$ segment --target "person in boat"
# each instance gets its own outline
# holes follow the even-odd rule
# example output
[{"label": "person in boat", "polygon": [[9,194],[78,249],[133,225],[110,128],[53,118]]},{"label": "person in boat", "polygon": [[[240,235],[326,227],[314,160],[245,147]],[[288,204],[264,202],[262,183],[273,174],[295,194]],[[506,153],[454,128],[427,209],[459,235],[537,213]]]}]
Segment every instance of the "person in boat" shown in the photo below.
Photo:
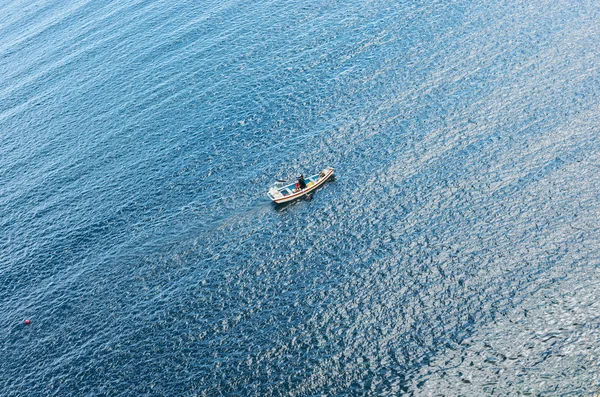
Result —
[{"label": "person in boat", "polygon": [[300,175],[299,179],[298,177],[297,188],[299,187],[302,190],[306,188],[306,183],[303,175]]}]

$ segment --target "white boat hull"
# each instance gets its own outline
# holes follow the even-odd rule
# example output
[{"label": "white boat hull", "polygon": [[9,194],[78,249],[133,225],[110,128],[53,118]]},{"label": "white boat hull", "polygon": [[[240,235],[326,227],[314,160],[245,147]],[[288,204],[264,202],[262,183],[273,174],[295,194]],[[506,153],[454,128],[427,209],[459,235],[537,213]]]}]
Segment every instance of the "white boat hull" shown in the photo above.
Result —
[{"label": "white boat hull", "polygon": [[285,203],[300,198],[322,186],[334,173],[334,169],[330,167],[327,167],[318,174],[309,177],[304,180],[307,182],[307,187],[298,191],[295,188],[295,184],[291,184],[278,188],[272,187],[267,194],[272,201],[276,203]]}]

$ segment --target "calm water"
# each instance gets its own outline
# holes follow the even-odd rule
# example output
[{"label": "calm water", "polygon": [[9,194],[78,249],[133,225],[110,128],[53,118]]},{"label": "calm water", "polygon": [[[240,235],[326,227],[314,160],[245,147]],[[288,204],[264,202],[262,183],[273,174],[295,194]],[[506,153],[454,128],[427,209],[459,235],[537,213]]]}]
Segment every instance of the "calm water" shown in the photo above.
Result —
[{"label": "calm water", "polygon": [[[487,1],[159,1],[1,1],[0,21],[0,395],[5,396],[379,396],[589,395],[600,390],[600,229],[600,3],[591,0]],[[274,208],[264,193],[275,179],[313,173],[327,166],[335,166],[337,177],[308,200]]]}]

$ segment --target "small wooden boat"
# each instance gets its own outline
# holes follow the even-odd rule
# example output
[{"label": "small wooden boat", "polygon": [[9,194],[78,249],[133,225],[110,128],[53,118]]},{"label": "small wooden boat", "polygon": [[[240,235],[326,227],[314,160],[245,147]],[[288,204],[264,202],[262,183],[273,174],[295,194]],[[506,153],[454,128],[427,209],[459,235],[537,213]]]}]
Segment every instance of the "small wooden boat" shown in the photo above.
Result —
[{"label": "small wooden boat", "polygon": [[291,201],[301,197],[315,190],[324,184],[334,173],[334,169],[330,167],[327,167],[320,172],[307,178],[305,178],[306,188],[302,189],[296,189],[296,183],[291,183],[284,181],[278,181],[274,186],[270,188],[267,194],[272,201],[276,203],[282,203]]}]

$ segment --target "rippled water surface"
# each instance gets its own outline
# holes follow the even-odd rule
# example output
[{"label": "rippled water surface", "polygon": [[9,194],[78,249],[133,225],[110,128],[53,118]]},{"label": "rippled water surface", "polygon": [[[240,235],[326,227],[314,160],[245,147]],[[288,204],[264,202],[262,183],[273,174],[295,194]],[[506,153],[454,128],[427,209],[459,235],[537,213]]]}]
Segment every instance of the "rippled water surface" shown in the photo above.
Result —
[{"label": "rippled water surface", "polygon": [[[0,378],[0,395],[97,396],[162,395],[177,396],[384,396],[589,395],[600,391],[599,289],[600,285],[600,4],[595,1],[242,1],[0,1]],[[264,194],[275,179],[313,173],[327,166],[335,167],[337,175],[309,200],[275,208]]]}]

